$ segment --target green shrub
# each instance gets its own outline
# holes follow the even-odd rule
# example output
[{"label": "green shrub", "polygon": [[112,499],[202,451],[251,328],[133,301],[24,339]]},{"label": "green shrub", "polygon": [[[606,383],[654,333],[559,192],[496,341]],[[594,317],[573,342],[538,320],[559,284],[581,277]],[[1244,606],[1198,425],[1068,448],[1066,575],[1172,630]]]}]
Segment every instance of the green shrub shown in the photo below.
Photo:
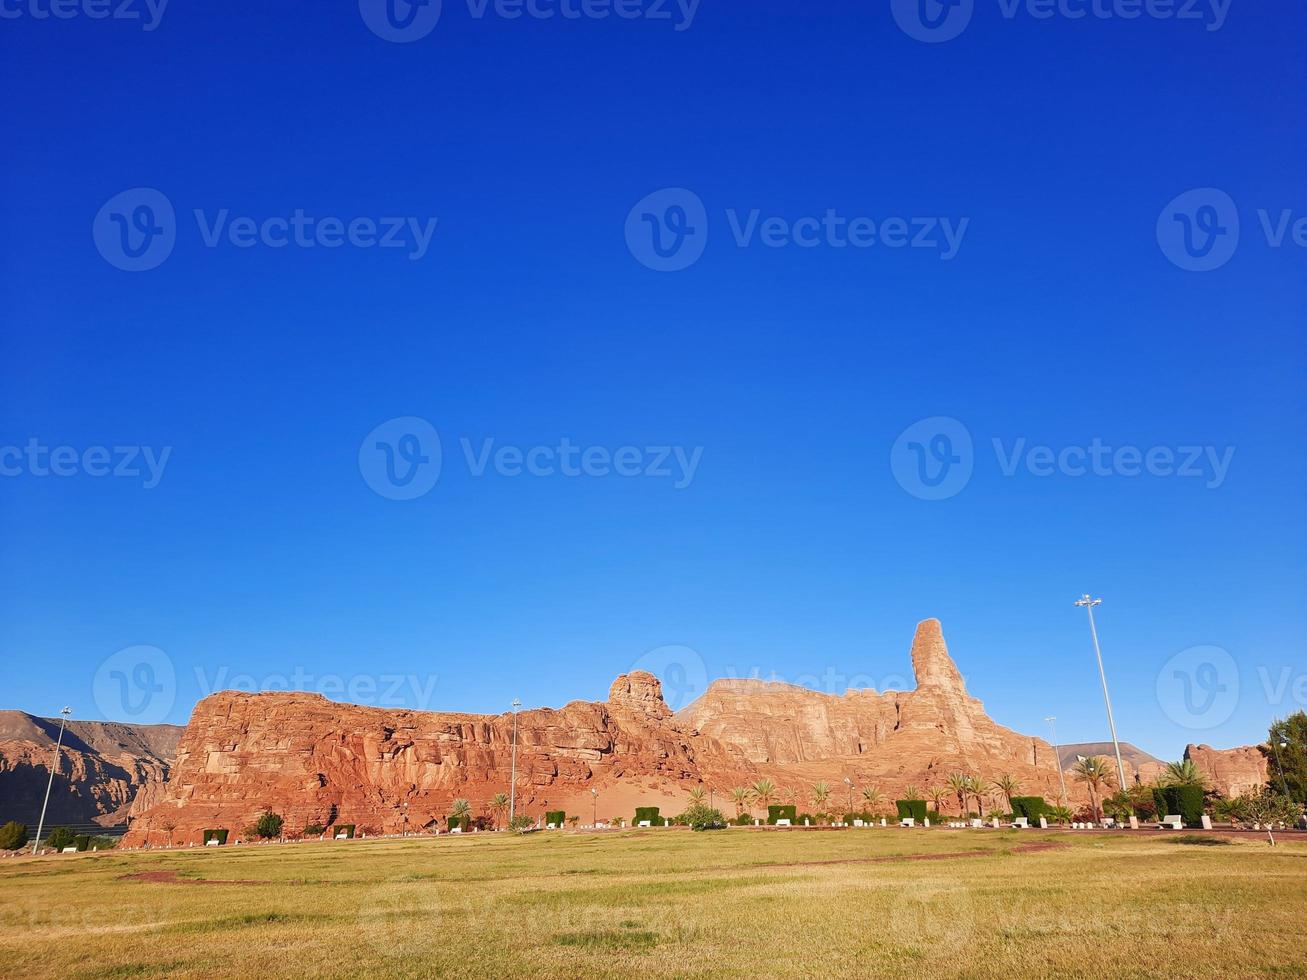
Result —
[{"label": "green shrub", "polygon": [[255,823],[254,827],[256,835],[263,839],[280,838],[284,823],[283,818],[270,810],[266,810]]},{"label": "green shrub", "polygon": [[347,839],[354,839],[356,826],[352,824],[345,825],[341,824],[337,824],[328,828],[328,836],[334,839],[340,834],[344,833]]},{"label": "green shrub", "polygon": [[797,822],[796,805],[781,805],[773,804],[768,806],[768,817],[766,822],[770,825],[774,825],[781,819],[787,819],[793,824]]},{"label": "green shrub", "polygon": [[206,846],[212,840],[217,840],[220,845],[224,845],[228,842],[229,830],[225,828],[220,829],[207,829],[203,831],[203,842]]},{"label": "green shrub", "polygon": [[796,822],[799,826],[810,825],[816,825],[816,819],[814,815],[805,812],[798,815]]},{"label": "green shrub", "polygon": [[58,827],[52,829],[46,841],[46,846],[60,852],[67,847],[74,846],[76,837],[72,830],[66,827]]},{"label": "green shrub", "polygon": [[22,848],[28,843],[29,837],[27,826],[16,821],[9,821],[0,827],[0,850],[16,850]]},{"label": "green shrub", "polygon": [[746,813],[742,813],[729,822],[737,826],[748,826],[752,825],[754,817]]},{"label": "green shrub", "polygon": [[900,820],[908,818],[914,819],[916,823],[922,823],[927,817],[927,805],[925,800],[896,800],[897,815]]},{"label": "green shrub", "polygon": [[1170,814],[1179,814],[1187,827],[1201,827],[1201,818],[1203,814],[1204,794],[1202,787],[1193,785],[1168,786],[1162,792],[1167,808],[1163,816]]},{"label": "green shrub", "polygon": [[694,831],[702,831],[724,829],[726,825],[726,820],[720,811],[701,802],[693,803],[680,818]]},{"label": "green shrub", "polygon": [[320,836],[325,832],[325,828],[319,824],[312,824],[305,827],[303,831],[303,836]]},{"label": "green shrub", "polygon": [[461,832],[465,832],[469,829],[470,823],[470,818],[465,815],[456,816],[452,815],[446,818],[448,828],[451,832],[457,827]]},{"label": "green shrub", "polygon": [[560,828],[565,824],[566,818],[566,812],[561,811],[547,811],[545,815],[545,822],[546,826],[552,824]]},{"label": "green shrub", "polygon": [[666,820],[659,815],[660,811],[660,807],[637,807],[632,825],[638,827],[642,821],[648,820],[653,827],[660,827],[666,825]]},{"label": "green shrub", "polygon": [[116,848],[119,842],[119,838],[101,835],[94,835],[89,838],[88,845],[90,850],[98,851],[111,850]]},{"label": "green shrub", "polygon": [[86,834],[79,834],[74,836],[73,844],[76,848],[78,852],[84,852],[89,849],[91,837]]},{"label": "green shrub", "polygon": [[535,829],[535,821],[524,813],[515,815],[508,825],[510,830],[520,833]]},{"label": "green shrub", "polygon": [[1014,796],[1011,800],[1014,818],[1024,817],[1032,823],[1037,823],[1041,816],[1046,817],[1049,807],[1043,797],[1035,796]]}]

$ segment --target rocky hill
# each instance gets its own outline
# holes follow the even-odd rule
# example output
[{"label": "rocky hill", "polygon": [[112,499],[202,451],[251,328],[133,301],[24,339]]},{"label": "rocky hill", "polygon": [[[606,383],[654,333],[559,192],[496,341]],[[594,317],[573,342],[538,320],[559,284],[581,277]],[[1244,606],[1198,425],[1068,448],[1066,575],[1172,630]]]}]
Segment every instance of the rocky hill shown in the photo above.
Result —
[{"label": "rocky hill", "polygon": [[[851,691],[841,696],[752,681],[719,681],[676,717],[666,707],[658,679],[642,671],[620,676],[603,703],[574,702],[563,708],[519,712],[518,805],[533,816],[548,808],[601,818],[630,814],[637,802],[681,810],[689,787],[703,784],[724,804],[728,789],[766,776],[805,805],[810,784],[823,779],[836,789],[836,805],[845,803],[846,778],[857,788],[875,784],[890,801],[908,785],[937,786],[953,771],[1018,776],[1027,792],[1054,797],[1058,771],[1050,744],[995,724],[968,693],[946,647],[938,620],[921,622],[911,645],[917,689],[906,692]],[[199,702],[180,742],[170,777],[138,804],[128,843],[194,841],[208,827],[244,828],[267,806],[284,815],[289,828],[340,821],[389,832],[428,827],[445,816],[453,799],[463,796],[482,814],[492,795],[509,791],[513,717],[384,709],[338,704],[313,694],[221,692]]]},{"label": "rocky hill", "polygon": [[[111,722],[72,720],[68,723],[50,798],[46,824],[117,826],[125,823],[129,810],[144,786],[162,787],[183,729],[172,725],[136,726]],[[0,710],[0,821],[15,819],[35,828],[48,781],[60,720],[37,717],[20,711]]]}]

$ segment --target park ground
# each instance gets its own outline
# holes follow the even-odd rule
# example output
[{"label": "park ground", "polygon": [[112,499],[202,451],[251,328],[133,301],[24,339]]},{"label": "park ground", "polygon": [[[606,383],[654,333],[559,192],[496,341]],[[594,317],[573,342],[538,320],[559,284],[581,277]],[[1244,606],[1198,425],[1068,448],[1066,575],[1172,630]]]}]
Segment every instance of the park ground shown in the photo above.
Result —
[{"label": "park ground", "polygon": [[1307,843],[1300,834],[1271,849],[1263,838],[1151,833],[1085,834],[1043,832],[872,829],[771,831],[736,828],[700,834],[681,829],[393,839],[7,859],[0,866],[0,977],[490,976],[573,977],[945,976],[950,977],[1206,977],[1307,976]]}]

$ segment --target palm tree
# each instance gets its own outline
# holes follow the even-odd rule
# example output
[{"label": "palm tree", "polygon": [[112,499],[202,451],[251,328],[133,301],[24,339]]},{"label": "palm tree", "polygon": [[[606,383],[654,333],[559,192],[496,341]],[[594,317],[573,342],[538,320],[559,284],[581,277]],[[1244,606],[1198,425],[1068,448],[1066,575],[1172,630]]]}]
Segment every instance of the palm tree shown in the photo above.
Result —
[{"label": "palm tree", "polygon": [[861,794],[864,803],[870,812],[875,813],[883,802],[884,796],[877,785],[873,785],[862,788]]},{"label": "palm tree", "polygon": [[968,778],[968,789],[971,795],[976,801],[980,818],[984,818],[983,800],[992,792],[992,788],[988,782],[982,777],[978,776],[973,776]]},{"label": "palm tree", "polygon": [[1080,757],[1072,770],[1074,778],[1087,786],[1091,797],[1091,803],[1096,821],[1101,820],[1101,812],[1098,801],[1101,790],[1105,787],[1110,787],[1112,778],[1111,767],[1105,758],[1097,757]]},{"label": "palm tree", "polygon": [[453,801],[448,819],[448,822],[451,827],[455,825],[461,825],[466,818],[470,817],[471,809],[469,801],[462,798]]},{"label": "palm tree", "polygon": [[495,795],[489,802],[488,807],[494,816],[496,827],[498,827],[504,812],[509,808],[510,802],[508,795],[502,792]]},{"label": "palm tree", "polygon": [[822,781],[813,785],[812,790],[812,801],[819,814],[825,814],[830,795],[830,787],[826,782]]},{"label": "palm tree", "polygon": [[697,805],[703,803],[706,795],[705,788],[701,785],[697,785],[688,792],[688,795],[692,805]]},{"label": "palm tree", "polygon": [[914,784],[910,784],[905,790],[905,799],[912,800],[922,799],[922,795],[920,789]]},{"label": "palm tree", "polygon": [[777,789],[774,783],[769,779],[760,779],[751,786],[752,797],[761,808],[765,810],[774,802],[777,796]]},{"label": "palm tree", "polygon": [[947,788],[957,797],[961,815],[966,816],[967,811],[966,800],[969,789],[969,780],[965,775],[955,772],[949,776],[946,782]]},{"label": "palm tree", "polygon": [[1169,787],[1194,786],[1205,789],[1208,782],[1207,778],[1191,759],[1186,759],[1181,761],[1168,763],[1160,779],[1161,785]]},{"label": "palm tree", "polygon": [[1002,792],[1007,802],[1009,812],[1013,811],[1013,797],[1019,794],[1021,790],[1021,784],[1019,780],[1010,774],[1002,774],[996,782],[997,789]]},{"label": "palm tree", "polygon": [[731,799],[735,806],[737,813],[737,817],[742,816],[746,810],[750,809],[752,801],[752,791],[746,787],[735,787],[730,792]]},{"label": "palm tree", "polygon": [[928,790],[928,798],[933,802],[936,812],[942,812],[944,801],[950,797],[949,788],[937,785]]}]

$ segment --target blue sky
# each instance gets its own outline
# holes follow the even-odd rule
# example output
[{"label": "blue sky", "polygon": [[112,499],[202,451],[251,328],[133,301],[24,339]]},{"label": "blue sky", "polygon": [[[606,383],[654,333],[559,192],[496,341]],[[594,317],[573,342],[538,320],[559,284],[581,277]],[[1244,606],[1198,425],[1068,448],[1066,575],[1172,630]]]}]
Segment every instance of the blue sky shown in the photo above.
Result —
[{"label": "blue sky", "polygon": [[[674,675],[679,696],[711,677],[758,673],[830,688],[901,683],[915,621],[937,615],[972,690],[1002,724],[1041,735],[1051,713],[1065,741],[1107,736],[1080,592],[1094,591],[1121,736],[1170,759],[1190,740],[1232,746],[1261,738],[1270,719],[1305,706],[1304,360],[1303,10],[1233,1],[1220,21],[1123,15],[1129,0],[1079,19],[1001,0],[978,0],[956,38],[931,44],[900,28],[889,0],[825,5],[699,3],[693,13],[631,1],[632,18],[502,16],[513,9],[445,0],[431,33],[397,44],[378,35],[377,4],[167,5],[155,21],[90,17],[93,0],[48,18],[46,0],[22,0],[0,26],[3,133],[0,452],[0,645],[11,664],[4,708],[180,723],[213,687],[295,684],[376,703],[478,711],[602,698],[615,675],[640,664]],[[683,268],[659,272],[656,250],[689,225]],[[141,272],[115,242],[169,242]],[[1186,220],[1218,247],[1176,251]],[[582,475],[563,475],[566,438]],[[66,476],[43,473],[58,446]],[[1098,444],[1101,473],[1079,465]],[[852,222],[873,241],[848,244]]]}]

